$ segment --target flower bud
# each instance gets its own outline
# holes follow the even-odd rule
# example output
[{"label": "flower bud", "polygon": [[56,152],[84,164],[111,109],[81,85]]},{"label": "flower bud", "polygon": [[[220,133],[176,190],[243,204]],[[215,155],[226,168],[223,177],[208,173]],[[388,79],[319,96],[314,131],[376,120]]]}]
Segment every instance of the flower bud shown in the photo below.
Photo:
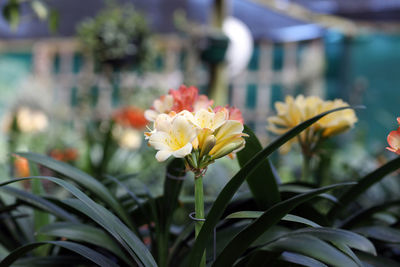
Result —
[{"label": "flower bud", "polygon": [[205,140],[202,147],[201,148],[200,154],[200,158],[208,154],[215,145],[216,143],[216,137],[213,135],[209,135]]},{"label": "flower bud", "polygon": [[238,149],[244,145],[245,143],[246,142],[242,139],[240,139],[228,144],[219,150],[213,155],[212,159],[217,159],[229,154],[234,151]]}]

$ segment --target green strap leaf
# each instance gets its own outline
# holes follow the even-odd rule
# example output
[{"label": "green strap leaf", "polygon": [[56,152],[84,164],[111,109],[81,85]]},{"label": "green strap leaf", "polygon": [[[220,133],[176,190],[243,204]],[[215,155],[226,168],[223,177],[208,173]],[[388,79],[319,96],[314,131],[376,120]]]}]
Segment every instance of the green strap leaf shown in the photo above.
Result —
[{"label": "green strap leaf", "polygon": [[277,241],[270,244],[262,249],[266,249],[274,251],[287,251],[296,253],[307,256],[330,265],[339,267],[343,266],[350,267],[358,267],[357,263],[345,254],[339,250],[325,242],[317,238],[310,236],[303,236],[294,236],[290,238],[283,238]]},{"label": "green strap leaf", "polygon": [[40,209],[48,212],[64,220],[70,221],[73,222],[78,222],[78,221],[75,217],[70,215],[68,212],[49,201],[39,196],[37,196],[33,194],[13,187],[3,186],[0,189],[2,191],[28,203],[31,205]]},{"label": "green strap leaf", "polygon": [[359,233],[365,236],[388,243],[400,244],[400,230],[395,229],[387,226],[380,226],[376,225],[374,226],[369,226],[357,228],[352,231],[354,231]]},{"label": "green strap leaf", "polygon": [[339,228],[344,228],[349,229],[360,223],[362,224],[366,220],[370,218],[373,214],[383,211],[391,207],[396,206],[400,206],[400,200],[396,200],[392,201],[386,202],[385,203],[368,208],[360,211],[352,215],[341,223]]},{"label": "green strap leaf", "polygon": [[312,190],[307,193],[301,194],[279,203],[275,205],[266,211],[262,215],[234,237],[232,241],[228,244],[217,258],[213,265],[214,266],[231,266],[240,255],[262,234],[278,222],[289,212],[297,206],[307,201],[320,194],[333,189],[354,184],[352,183],[345,183],[341,184],[336,184]]},{"label": "green strap leaf", "polygon": [[38,242],[28,244],[20,247],[13,251],[6,257],[0,262],[0,266],[9,266],[23,255],[32,250],[45,245],[50,244],[62,247],[75,252],[90,260],[96,264],[103,267],[118,267],[117,264],[106,257],[90,248],[76,243],[65,241],[44,241]]},{"label": "green strap leaf", "polygon": [[291,236],[300,234],[304,234],[311,235],[330,242],[340,244],[344,244],[352,248],[369,253],[373,255],[377,254],[376,250],[373,244],[366,238],[356,233],[349,231],[340,229],[328,228],[303,228],[305,229],[300,229],[287,234],[287,236]]},{"label": "green strap leaf", "polygon": [[[279,192],[302,193],[309,191],[311,189],[315,189],[316,187],[307,186],[303,185],[291,184],[283,184],[279,186]],[[338,204],[339,202],[337,198],[332,195],[324,193],[325,194],[321,194],[317,197],[322,198],[328,200],[335,204]]]},{"label": "green strap leaf", "polygon": [[[246,181],[255,200],[260,209],[265,210],[272,206],[280,201],[280,195],[277,184],[275,175],[272,170],[270,161],[266,158],[262,163],[251,172],[247,176]],[[236,154],[239,162],[240,167],[242,167],[256,154],[262,150],[261,144],[256,136],[251,129],[246,126],[244,128],[244,132],[250,136],[246,138],[246,144],[244,148]]]},{"label": "green strap leaf", "polygon": [[112,208],[118,215],[132,230],[134,227],[131,223],[129,217],[124,209],[105,186],[93,177],[82,171],[74,167],[63,162],[58,161],[50,157],[43,155],[35,153],[27,152],[20,152],[15,154],[25,158],[28,160],[44,166],[61,174],[64,175],[95,195],[101,200]]},{"label": "green strap leaf", "polygon": [[376,266],[395,267],[400,267],[400,263],[396,262],[385,257],[375,256],[372,255],[364,252],[359,251],[355,252],[355,253],[360,260],[364,263],[365,263],[365,266]]},{"label": "green strap leaf", "polygon": [[88,260],[79,255],[46,255],[48,256],[39,257],[35,257],[31,256],[27,258],[22,258],[16,261],[11,265],[14,267],[33,267],[56,266],[77,266],[87,264],[91,264],[91,261]]},{"label": "green strap leaf", "polygon": [[[263,212],[259,211],[240,211],[231,214],[226,217],[225,219],[256,219],[262,216]],[[286,214],[281,220],[286,221],[295,222],[307,225],[313,227],[322,227],[318,224],[312,221],[302,217],[290,214]]]},{"label": "green strap leaf", "polygon": [[212,236],[213,230],[221,217],[230,200],[247,177],[247,174],[251,172],[271,154],[288,141],[300,133],[314,123],[323,117],[333,112],[349,108],[351,107],[344,107],[342,108],[334,109],[320,114],[304,122],[293,128],[278,138],[276,140],[252,157],[225,186],[219,194],[207,216],[206,220],[199,234],[189,255],[189,262],[195,267],[199,265],[202,255],[207,243]]},{"label": "green strap leaf", "polygon": [[134,264],[126,257],[121,248],[113,239],[102,230],[98,228],[89,225],[78,223],[62,222],[58,222],[44,226],[37,232],[39,233],[51,236],[63,238],[70,240],[88,243],[97,246],[102,247],[112,252],[121,259],[125,261],[129,265]]},{"label": "green strap leaf", "polygon": [[309,267],[328,267],[328,266],[321,262],[309,257],[299,254],[291,252],[283,252],[279,259],[281,259],[287,262],[298,264]]},{"label": "green strap leaf", "polygon": [[84,213],[100,225],[114,237],[127,251],[137,262],[141,266],[157,266],[151,254],[146,247],[137,236],[112,213],[92,200],[85,194],[73,185],[61,179],[52,177],[40,176],[38,177],[29,177],[9,180],[0,184],[0,187],[12,183],[30,179],[42,179],[51,181],[61,186],[68,191],[82,202],[79,207],[80,211]]},{"label": "green strap leaf", "polygon": [[335,218],[338,213],[345,208],[349,204],[355,200],[370,187],[383,179],[387,175],[392,172],[400,168],[400,157],[392,160],[387,163],[381,167],[375,170],[364,177],[355,185],[348,189],[343,195],[339,197],[339,201],[341,205],[334,206],[328,213],[328,218],[332,219]]}]

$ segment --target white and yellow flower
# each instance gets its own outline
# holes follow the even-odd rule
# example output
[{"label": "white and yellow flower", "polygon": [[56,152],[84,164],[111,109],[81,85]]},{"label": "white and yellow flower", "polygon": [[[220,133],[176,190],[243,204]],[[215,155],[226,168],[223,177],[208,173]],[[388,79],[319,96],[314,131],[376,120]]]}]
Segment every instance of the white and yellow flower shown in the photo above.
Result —
[{"label": "white and yellow flower", "polygon": [[[347,103],[339,99],[331,101],[325,101],[318,97],[314,96],[305,97],[300,95],[295,98],[288,96],[285,98],[285,102],[276,102],[275,107],[277,111],[277,115],[268,118],[268,124],[267,129],[272,132],[278,134],[283,134],[297,125],[319,114],[332,109],[349,106]],[[289,151],[293,143],[299,142],[303,150],[306,149],[310,150],[321,138],[325,138],[342,132],[352,127],[357,120],[354,110],[350,109],[346,109],[328,115],[319,120],[296,137],[292,139],[283,146],[281,148],[281,152],[285,153]]]},{"label": "white and yellow flower", "polygon": [[196,126],[191,123],[183,115],[176,115],[174,118],[165,114],[160,114],[156,119],[153,132],[149,136],[149,144],[157,150],[156,159],[161,162],[169,158],[171,155],[177,158],[183,158],[192,152],[192,141],[196,138],[198,130]]},{"label": "white and yellow flower", "polygon": [[207,109],[202,109],[198,111],[192,116],[188,116],[191,122],[199,128],[199,132],[197,137],[193,143],[193,147],[201,152],[199,161],[201,161],[203,156],[208,156],[211,161],[229,154],[236,151],[244,146],[245,142],[243,138],[243,129],[244,129],[243,125],[240,121],[228,119],[229,115],[228,110],[224,108],[215,113],[211,108]]},{"label": "white and yellow flower", "polygon": [[185,110],[177,114],[173,112],[168,114],[159,114],[154,122],[154,128],[145,134],[150,146],[154,147],[158,151],[156,157],[158,161],[164,161],[171,156],[182,158],[186,157],[190,168],[200,169],[204,169],[216,159],[232,153],[242,148],[245,144],[243,131],[244,127],[240,121],[228,119],[229,115],[228,110],[224,109],[215,112],[210,108],[207,109],[201,109],[194,113]]}]

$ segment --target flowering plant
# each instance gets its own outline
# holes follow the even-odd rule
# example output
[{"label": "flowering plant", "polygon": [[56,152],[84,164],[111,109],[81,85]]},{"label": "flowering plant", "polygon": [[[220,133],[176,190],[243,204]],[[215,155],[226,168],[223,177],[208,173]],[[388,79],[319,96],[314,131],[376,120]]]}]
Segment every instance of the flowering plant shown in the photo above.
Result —
[{"label": "flowering plant", "polygon": [[[267,129],[272,132],[278,134],[282,134],[300,123],[305,121],[323,112],[337,108],[349,106],[347,103],[340,99],[336,99],[332,101],[325,101],[318,97],[314,96],[305,97],[300,95],[295,98],[288,96],[285,98],[285,102],[276,102],[275,107],[277,111],[277,115],[268,118],[268,124]],[[290,149],[292,144],[298,142],[304,152],[311,153],[318,143],[324,139],[341,133],[349,129],[357,122],[357,118],[353,109],[345,109],[328,115],[321,119],[298,136],[283,146],[281,152],[286,154]]]},{"label": "flowering plant", "polygon": [[213,101],[208,99],[207,96],[198,94],[198,89],[192,86],[188,87],[183,85],[177,90],[170,90],[168,95],[165,95],[154,101],[152,109],[146,111],[145,115],[148,120],[153,121],[153,129],[145,133],[146,138],[151,146],[157,150],[156,159],[161,162],[166,160],[171,156],[178,158],[185,158],[187,167],[191,170],[198,174],[205,171],[208,165],[212,163],[217,159],[236,152],[244,147],[245,143],[243,129],[243,119],[239,109],[231,107],[220,107],[212,108]]},{"label": "flowering plant", "polygon": [[[303,156],[303,164],[302,179],[305,180],[309,178],[310,174],[310,165],[312,157],[317,153],[320,145],[325,139],[343,132],[349,129],[357,122],[357,118],[353,109],[344,109],[326,116],[321,119],[281,147],[280,153],[286,154],[291,148],[292,144],[299,142]],[[340,99],[336,99],[332,101],[325,101],[318,97],[314,96],[305,97],[301,94],[295,98],[288,96],[285,98],[285,102],[276,102],[275,107],[278,115],[267,118],[268,122],[267,129],[272,132],[278,134],[283,134],[297,125],[321,113],[334,109],[342,107],[348,107],[347,103]]]},{"label": "flowering plant", "polygon": [[[145,133],[145,137],[148,141],[149,145],[153,147],[157,150],[156,159],[161,162],[172,156],[176,158],[184,158],[186,167],[195,174],[195,204],[196,224],[195,233],[197,237],[201,229],[204,216],[203,189],[202,179],[207,169],[207,166],[212,163],[217,159],[236,152],[244,147],[245,143],[244,137],[248,135],[243,133],[244,128],[243,123],[243,119],[239,110],[235,108],[223,107],[212,108],[213,101],[208,99],[207,96],[198,94],[198,89],[192,86],[188,87],[183,85],[177,90],[170,90],[168,95],[165,95],[154,101],[153,108],[145,112],[146,118],[151,121],[154,121],[153,127],[150,131]],[[205,252],[201,261],[201,266],[205,266]]]}]

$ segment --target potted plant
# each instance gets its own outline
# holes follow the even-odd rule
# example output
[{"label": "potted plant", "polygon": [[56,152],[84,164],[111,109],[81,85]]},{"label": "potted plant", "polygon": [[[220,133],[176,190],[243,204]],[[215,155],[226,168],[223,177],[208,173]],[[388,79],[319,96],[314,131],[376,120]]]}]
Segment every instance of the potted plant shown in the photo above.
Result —
[{"label": "potted plant", "polygon": [[150,42],[150,30],[144,16],[131,5],[127,4],[122,6],[118,6],[114,4],[109,4],[106,8],[102,10],[93,18],[87,19],[80,23],[77,30],[79,39],[84,49],[93,56],[99,67],[109,65],[115,69],[131,66],[141,68],[147,62],[151,53]]}]

